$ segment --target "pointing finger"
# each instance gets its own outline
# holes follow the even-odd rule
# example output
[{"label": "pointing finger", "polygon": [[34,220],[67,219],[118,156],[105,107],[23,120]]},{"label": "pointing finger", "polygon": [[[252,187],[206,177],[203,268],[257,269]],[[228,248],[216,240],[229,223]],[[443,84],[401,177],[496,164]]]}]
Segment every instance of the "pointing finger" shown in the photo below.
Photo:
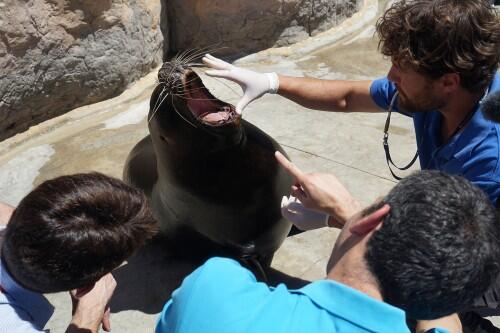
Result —
[{"label": "pointing finger", "polygon": [[287,159],[281,152],[277,151],[276,150],[275,155],[275,156],[280,165],[292,176],[296,178],[299,182],[302,180],[304,173],[294,164]]}]

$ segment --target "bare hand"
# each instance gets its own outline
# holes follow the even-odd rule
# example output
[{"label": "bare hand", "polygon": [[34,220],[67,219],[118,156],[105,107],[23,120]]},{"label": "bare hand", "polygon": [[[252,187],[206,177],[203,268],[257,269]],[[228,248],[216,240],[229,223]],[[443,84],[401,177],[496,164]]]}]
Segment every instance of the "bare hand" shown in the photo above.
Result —
[{"label": "bare hand", "polygon": [[0,226],[6,226],[9,221],[11,216],[12,216],[14,209],[14,207],[13,207],[8,204],[1,202],[0,203]]},{"label": "bare hand", "polygon": [[92,333],[97,332],[101,323],[104,331],[109,332],[111,329],[109,318],[110,315],[109,302],[116,287],[116,282],[111,273],[109,273],[103,277],[91,288],[84,288],[70,291],[73,304],[73,317],[70,326],[66,332],[82,332],[83,329],[90,329]]},{"label": "bare hand", "polygon": [[294,177],[295,181],[291,188],[291,194],[300,200],[304,207],[320,212],[326,213],[332,216],[334,221],[330,221],[330,225],[335,224],[344,225],[347,219],[352,216],[361,209],[361,205],[347,190],[333,174],[323,173],[311,173],[307,174],[303,172],[278,151],[275,154],[277,160],[290,175]]}]

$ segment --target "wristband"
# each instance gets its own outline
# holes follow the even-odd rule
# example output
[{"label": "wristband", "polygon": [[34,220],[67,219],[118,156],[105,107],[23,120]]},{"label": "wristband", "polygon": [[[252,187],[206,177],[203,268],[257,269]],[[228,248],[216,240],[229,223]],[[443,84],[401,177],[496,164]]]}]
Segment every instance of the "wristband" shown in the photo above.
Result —
[{"label": "wristband", "polygon": [[273,72],[271,73],[265,73],[268,78],[269,82],[269,88],[268,93],[275,94],[278,92],[279,86],[279,79],[277,73]]}]

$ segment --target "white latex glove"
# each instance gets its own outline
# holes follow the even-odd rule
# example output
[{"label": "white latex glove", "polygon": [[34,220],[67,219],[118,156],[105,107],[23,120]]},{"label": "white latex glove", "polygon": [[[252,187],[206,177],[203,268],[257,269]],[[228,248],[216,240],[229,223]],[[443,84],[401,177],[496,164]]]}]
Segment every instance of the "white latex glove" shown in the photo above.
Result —
[{"label": "white latex glove", "polygon": [[237,104],[236,107],[236,113],[241,114],[243,110],[249,103],[267,93],[277,93],[279,86],[279,81],[277,73],[260,73],[238,67],[217,58],[207,53],[201,60],[212,70],[207,70],[206,73],[208,76],[222,78],[230,80],[240,85],[243,91],[243,96]]},{"label": "white latex glove", "polygon": [[283,196],[281,204],[281,210],[282,216],[294,224],[298,229],[303,230],[310,230],[324,227],[328,227],[329,215],[325,213],[315,211],[304,207],[300,200],[290,194],[290,197]]},{"label": "white latex glove", "polygon": [[294,164],[287,159],[284,155],[277,151],[275,155],[278,162],[294,179],[293,185],[291,187],[291,194],[299,199],[303,206],[313,211],[324,212],[332,217],[329,224],[330,226],[335,227],[342,228],[348,219],[361,210],[362,206],[349,192],[339,180],[332,173],[305,173]]}]

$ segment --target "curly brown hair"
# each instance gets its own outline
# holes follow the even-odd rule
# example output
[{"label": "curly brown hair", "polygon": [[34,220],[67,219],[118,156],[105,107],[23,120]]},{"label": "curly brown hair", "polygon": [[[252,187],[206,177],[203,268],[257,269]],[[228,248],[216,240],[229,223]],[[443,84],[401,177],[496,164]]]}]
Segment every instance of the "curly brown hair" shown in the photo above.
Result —
[{"label": "curly brown hair", "polygon": [[500,22],[499,15],[487,0],[402,0],[394,3],[377,22],[376,27],[379,38],[379,48],[383,55],[390,57],[395,64],[401,67],[409,67],[424,75],[434,79],[439,77],[446,73],[456,73],[460,75],[462,87],[472,92],[482,91],[491,81],[498,67],[500,59]]}]

